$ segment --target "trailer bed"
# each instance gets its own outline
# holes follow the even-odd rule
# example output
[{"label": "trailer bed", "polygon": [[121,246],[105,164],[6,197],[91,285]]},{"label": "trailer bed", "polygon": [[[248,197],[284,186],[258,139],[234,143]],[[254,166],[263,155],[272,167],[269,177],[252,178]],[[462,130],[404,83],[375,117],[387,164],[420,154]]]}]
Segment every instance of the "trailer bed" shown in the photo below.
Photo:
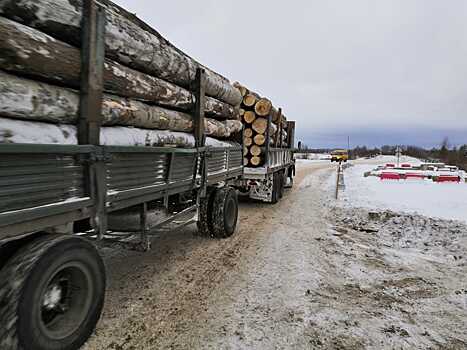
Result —
[{"label": "trailer bed", "polygon": [[[167,148],[145,147],[50,145],[22,144],[2,144],[0,148],[0,240],[6,241],[21,235],[83,219],[90,217],[99,201],[105,203],[105,211],[108,213],[142,203],[193,190],[201,187],[203,180],[201,162],[202,157],[206,157],[206,180],[209,185],[239,177],[242,173],[242,158],[241,147],[215,148]],[[91,164],[103,166],[104,178],[93,176]],[[100,193],[96,193],[95,188],[98,188]],[[102,182],[98,187],[96,181]]]}]

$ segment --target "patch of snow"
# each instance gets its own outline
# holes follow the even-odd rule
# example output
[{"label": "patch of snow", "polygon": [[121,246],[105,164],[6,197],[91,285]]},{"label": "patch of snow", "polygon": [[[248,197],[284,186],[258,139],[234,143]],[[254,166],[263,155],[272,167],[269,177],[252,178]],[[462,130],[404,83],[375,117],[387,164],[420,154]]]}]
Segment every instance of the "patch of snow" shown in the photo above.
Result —
[{"label": "patch of snow", "polygon": [[296,165],[298,166],[315,163],[319,163],[330,162],[329,160],[325,159],[296,159]]},{"label": "patch of snow", "polygon": [[[467,222],[467,183],[437,183],[430,180],[417,179],[405,180],[381,180],[376,177],[363,177],[364,172],[372,170],[374,166],[366,164],[359,164],[348,168],[344,174],[346,188],[340,195],[344,205],[374,209],[385,209],[420,214],[432,217],[460,220]],[[331,176],[327,185],[332,189],[335,185],[335,176]]]},{"label": "patch of snow", "polygon": [[330,154],[316,153],[301,153],[299,152],[295,154],[295,155],[297,159],[308,160],[329,160],[331,159],[331,155]]},{"label": "patch of snow", "polygon": [[[74,125],[62,125],[11,119],[0,117],[0,143],[19,143],[52,144],[71,144],[76,145],[78,142],[76,128]],[[115,127],[101,127],[101,144],[109,146],[159,146],[175,144],[179,145],[183,144],[186,147],[194,147],[195,143],[194,135],[188,133],[163,130],[151,130],[128,127],[113,126]],[[207,136],[205,145],[215,147],[237,147],[240,145],[234,142],[218,140]]]}]

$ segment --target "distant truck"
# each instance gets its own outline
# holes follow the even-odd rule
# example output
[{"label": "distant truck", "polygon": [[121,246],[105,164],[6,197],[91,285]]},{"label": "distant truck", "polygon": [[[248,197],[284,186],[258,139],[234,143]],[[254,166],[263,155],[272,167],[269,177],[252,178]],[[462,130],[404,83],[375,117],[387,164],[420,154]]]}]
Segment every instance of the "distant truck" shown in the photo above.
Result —
[{"label": "distant truck", "polygon": [[[295,121],[287,121],[287,138],[285,143],[275,147],[267,142],[265,157],[266,155],[265,163],[259,167],[245,166],[243,170],[243,175],[241,179],[237,181],[237,188],[239,188],[240,192],[248,194],[250,198],[274,204],[278,202],[282,197],[286,187],[292,187],[295,174],[294,144],[295,126]],[[269,117],[268,131],[271,122]]]},{"label": "distant truck", "polygon": [[335,150],[331,152],[331,162],[347,162],[349,158],[348,151],[346,150]]}]

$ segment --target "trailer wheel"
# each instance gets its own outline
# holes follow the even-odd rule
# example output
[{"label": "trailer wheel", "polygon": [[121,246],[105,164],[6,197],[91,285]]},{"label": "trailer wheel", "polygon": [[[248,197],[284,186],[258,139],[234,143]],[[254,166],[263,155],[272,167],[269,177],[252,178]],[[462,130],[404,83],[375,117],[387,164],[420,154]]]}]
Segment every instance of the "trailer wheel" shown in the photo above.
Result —
[{"label": "trailer wheel", "polygon": [[6,264],[0,273],[0,325],[0,349],[28,349],[41,350],[78,349],[91,335],[100,316],[104,302],[105,288],[105,269],[102,260],[94,246],[85,240],[74,236],[49,235],[39,238],[22,247]]},{"label": "trailer wheel", "polygon": [[236,190],[230,187],[224,187],[216,190],[213,195],[212,222],[212,236],[218,238],[226,238],[231,236],[235,232],[238,216],[238,200]]},{"label": "trailer wheel", "polygon": [[281,199],[283,198],[285,184],[284,173],[285,172],[281,171],[279,172],[278,173],[278,184],[279,188],[278,193],[278,198]]},{"label": "trailer wheel", "polygon": [[201,200],[199,210],[199,218],[197,223],[198,231],[198,235],[203,236],[210,236],[213,229],[212,218],[213,205],[214,195],[213,196],[214,191],[208,190],[205,198]]},{"label": "trailer wheel", "polygon": [[272,204],[276,204],[278,202],[279,198],[279,188],[278,184],[279,182],[278,178],[277,173],[273,173],[273,182],[272,189],[271,202]]}]

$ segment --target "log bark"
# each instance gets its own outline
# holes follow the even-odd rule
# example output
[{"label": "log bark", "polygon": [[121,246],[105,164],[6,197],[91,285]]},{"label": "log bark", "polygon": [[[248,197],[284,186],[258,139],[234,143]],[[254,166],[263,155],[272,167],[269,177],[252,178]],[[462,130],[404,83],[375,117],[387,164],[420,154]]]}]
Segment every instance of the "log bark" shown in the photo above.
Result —
[{"label": "log bark", "polygon": [[[80,53],[78,49],[41,32],[7,19],[0,17],[0,68],[21,75],[71,88],[80,89]],[[104,76],[104,91],[124,97],[132,98],[169,108],[185,111],[191,111],[197,98],[189,91],[176,85],[129,68],[108,59],[105,61]],[[207,115],[220,119],[239,119],[234,107],[208,96],[205,103],[205,111]]]},{"label": "log bark", "polygon": [[248,111],[244,113],[243,120],[248,124],[249,124],[253,123],[256,118],[256,116],[254,112],[252,111]]},{"label": "log bark", "polygon": [[[27,121],[4,118],[0,117],[0,143],[21,143],[44,144],[70,144],[75,145],[78,143],[76,126],[67,124],[53,124],[35,121]],[[102,145],[113,146],[157,146],[194,147],[195,143],[194,136],[188,133],[163,130],[153,130],[116,126],[110,127],[102,127],[100,137]],[[206,145],[216,147],[238,147],[238,144],[226,141],[222,141],[207,137],[206,140]]]},{"label": "log bark", "polygon": [[[13,76],[0,71],[0,116],[28,120],[45,121],[55,123],[72,124],[76,122],[78,116],[79,96],[77,92],[72,90]],[[193,119],[189,114],[146,104],[136,100],[126,99],[113,95],[105,94],[103,100],[103,125],[120,125],[154,129],[189,132],[193,130]],[[235,120],[219,121],[205,117],[205,126],[206,134],[218,138],[226,138],[242,130],[242,122]]]},{"label": "log bark", "polygon": [[261,146],[265,144],[266,139],[265,135],[261,134],[258,134],[254,136],[254,143],[259,146]]},{"label": "log bark", "polygon": [[[240,92],[223,76],[203,66],[177,48],[164,38],[155,30],[132,14],[108,0],[103,0],[99,2],[105,6],[107,18],[105,43],[107,57],[129,67],[173,83],[188,89],[195,78],[197,68],[204,68],[206,72],[206,92],[209,96],[214,97],[233,106],[239,106],[241,99]],[[80,24],[82,13],[82,0],[1,0],[0,5],[0,15],[38,29],[58,39],[80,48],[81,29]]]},{"label": "log bark", "polygon": [[272,102],[265,98],[260,98],[256,103],[254,109],[255,109],[255,113],[259,116],[268,116],[270,112],[272,107]]},{"label": "log bark", "polygon": [[243,97],[248,94],[249,90],[244,86],[242,85],[238,82],[234,82],[233,85],[235,87],[238,89],[242,97]]}]

